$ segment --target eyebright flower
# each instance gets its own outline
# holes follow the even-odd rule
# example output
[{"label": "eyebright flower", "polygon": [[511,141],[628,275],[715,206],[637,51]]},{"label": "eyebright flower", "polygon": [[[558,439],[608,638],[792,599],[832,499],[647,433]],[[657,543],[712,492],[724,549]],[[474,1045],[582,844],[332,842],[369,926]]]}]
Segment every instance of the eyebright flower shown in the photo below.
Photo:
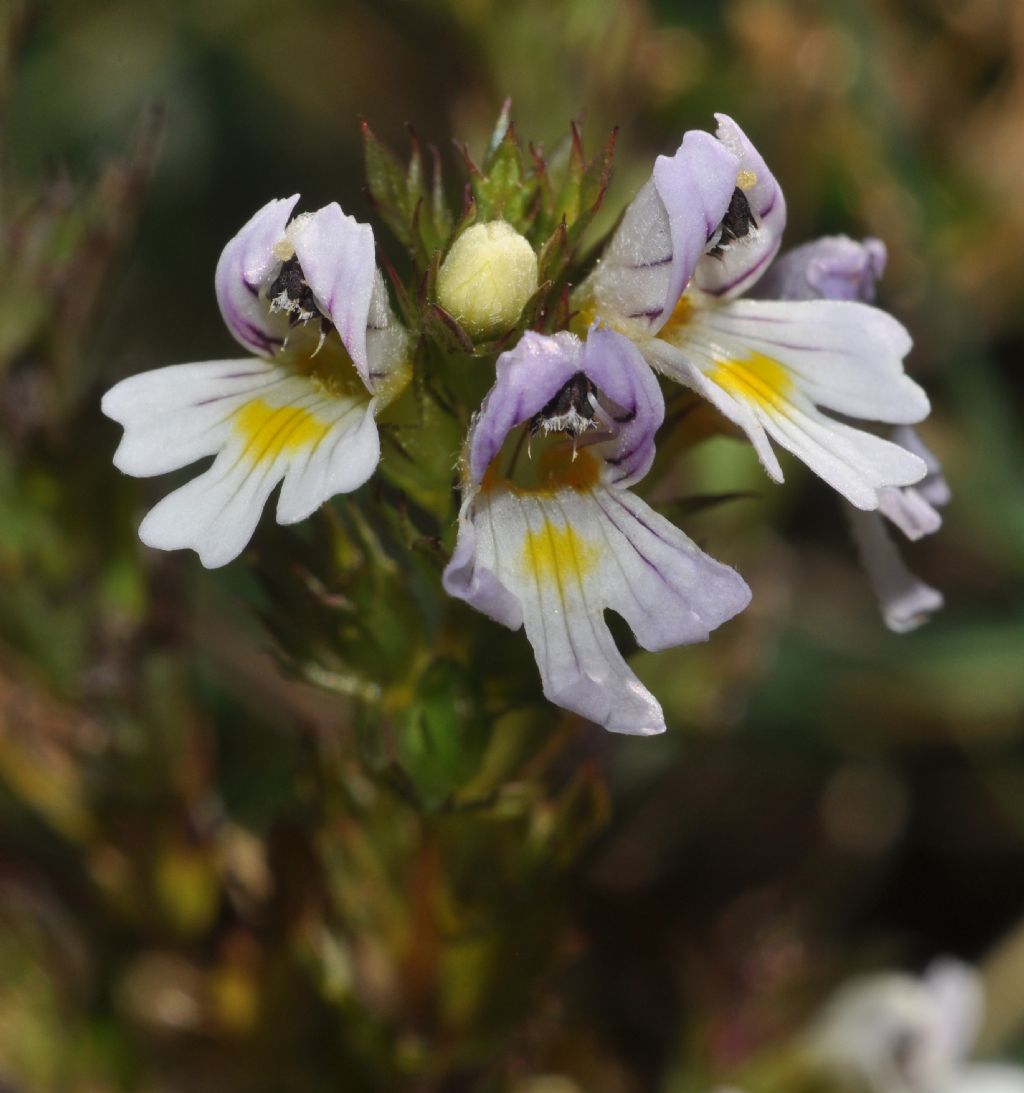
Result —
[{"label": "eyebright flower", "polygon": [[[846,504],[845,508],[851,531],[888,628],[900,634],[915,629],[943,605],[942,594],[915,576],[907,567],[889,533],[883,516],[913,542],[938,530],[943,519],[937,510],[949,502],[950,492],[937,459],[911,427],[898,425],[890,431],[889,440],[920,457],[928,470],[925,477],[914,486],[881,488],[877,512],[865,512]],[[826,237],[794,249],[776,261],[757,288],[766,298],[797,299],[875,300],[875,283],[885,269],[886,255],[885,245],[875,238],[857,242],[845,236]]]},{"label": "eyebright flower", "polygon": [[1024,1068],[1000,1063],[973,1063],[967,1061],[983,1020],[984,1000],[980,978],[972,968],[953,959],[936,960],[920,979],[900,974],[869,976],[845,985],[827,1006],[809,1038],[808,1050],[815,1064],[873,1093],[1023,1093]]},{"label": "eyebright flower", "polygon": [[742,298],[764,274],[779,247],[786,216],[783,193],[758,152],[735,122],[719,114],[717,135],[688,131],[675,156],[657,158],[652,176],[629,206],[598,267],[576,292],[573,303],[586,323],[596,316],[633,339],[651,366],[702,395],[747,434],[768,474],[778,482],[784,476],[769,438],[798,457],[858,509],[877,509],[881,490],[919,482],[927,470],[918,455],[822,412],[896,424],[920,422],[930,410],[926,395],[904,372],[902,362],[912,343],[903,326],[884,312],[860,302],[825,299],[771,300]]},{"label": "eyebright flower", "polygon": [[264,205],[225,247],[214,274],[218,305],[230,332],[251,355],[241,359],[176,365],[134,376],[114,386],[103,399],[103,412],[124,426],[124,435],[113,462],[127,475],[150,476],[176,470],[209,455],[217,456],[209,469],[162,500],[147,515],[138,531],[144,544],[163,549],[193,548],[207,567],[221,566],[236,557],[249,541],[271,491],[283,481],[276,512],[277,522],[290,525],[307,517],[332,495],[354,490],[370,477],[381,456],[375,416],[407,383],[408,336],[392,315],[383,279],[375,267],[373,229],[344,214],[336,203],[290,220],[298,195]]},{"label": "eyebright flower", "polygon": [[629,668],[614,644],[603,615],[608,607],[626,619],[641,646],[652,651],[701,640],[748,604],[750,591],[736,571],[711,559],[628,489],[647,474],[655,454],[654,436],[665,414],[658,382],[631,341],[606,328],[594,327],[584,342],[565,330],[549,337],[530,332],[498,359],[496,381],[471,426],[462,463],[462,504],[456,549],[443,577],[445,589],[512,630],[523,626],[533,646],[546,697],[616,732],[653,735],[666,729],[660,705]]}]

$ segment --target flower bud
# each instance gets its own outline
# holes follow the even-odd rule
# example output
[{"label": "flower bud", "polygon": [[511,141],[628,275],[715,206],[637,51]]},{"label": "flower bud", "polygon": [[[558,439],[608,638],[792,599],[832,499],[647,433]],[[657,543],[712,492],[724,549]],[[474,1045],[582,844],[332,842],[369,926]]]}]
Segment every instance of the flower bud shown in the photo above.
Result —
[{"label": "flower bud", "polygon": [[538,287],[538,266],[537,257],[530,243],[505,221],[498,220],[470,226],[455,241],[439,271],[437,286],[438,302],[473,335],[482,336],[508,329],[517,321],[524,306]]}]

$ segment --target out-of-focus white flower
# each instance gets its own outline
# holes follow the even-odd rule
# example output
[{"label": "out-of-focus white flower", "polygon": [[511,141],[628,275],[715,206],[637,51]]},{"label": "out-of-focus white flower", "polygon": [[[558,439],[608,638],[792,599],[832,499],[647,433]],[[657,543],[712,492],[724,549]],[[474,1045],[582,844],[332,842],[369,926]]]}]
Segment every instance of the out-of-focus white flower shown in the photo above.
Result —
[{"label": "out-of-focus white flower", "polygon": [[967,1061],[983,1017],[984,1000],[980,979],[974,969],[954,959],[941,959],[933,963],[920,978],[896,973],[865,977],[842,987],[827,1006],[808,1037],[807,1050],[813,1063],[856,1088],[865,1088],[872,1093],[1024,1093],[1024,1068],[1000,1063],[974,1063]]}]

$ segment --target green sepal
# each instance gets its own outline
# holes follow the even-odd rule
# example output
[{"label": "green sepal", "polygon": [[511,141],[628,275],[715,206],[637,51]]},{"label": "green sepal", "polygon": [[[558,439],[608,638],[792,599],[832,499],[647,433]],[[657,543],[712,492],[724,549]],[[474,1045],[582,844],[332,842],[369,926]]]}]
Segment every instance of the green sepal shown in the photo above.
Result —
[{"label": "green sepal", "polygon": [[363,138],[368,194],[376,210],[400,242],[410,251],[414,250],[414,237],[412,229],[412,214],[415,203],[410,208],[408,182],[408,175],[398,158],[374,133],[366,120],[361,119],[361,129]]},{"label": "green sepal", "polygon": [[486,221],[502,219],[526,235],[537,211],[538,185],[536,176],[527,170],[514,125],[509,122],[501,139],[489,151],[482,168],[476,168],[464,151],[470,174],[470,185],[479,210],[479,219]]},{"label": "green sepal", "polygon": [[600,153],[587,162],[578,126],[572,123],[569,157],[561,187],[554,199],[548,223],[550,232],[557,232],[559,224],[564,221],[566,226],[568,250],[571,255],[602,204],[611,177],[617,140],[617,129],[613,129]]},{"label": "green sepal", "polygon": [[438,234],[438,246],[443,245],[451,235],[453,223],[451,214],[444,191],[441,159],[439,149],[432,143],[429,147],[432,160],[432,174],[430,198],[430,206],[432,213],[434,226]]},{"label": "green sepal", "polygon": [[467,355],[473,355],[475,346],[472,337],[450,313],[438,303],[433,302],[427,305],[422,317],[423,327],[428,336],[442,351]]},{"label": "green sepal", "polygon": [[501,146],[508,134],[511,124],[511,113],[512,101],[511,97],[506,97],[492,132],[484,159],[484,171],[490,171],[499,152]]},{"label": "green sepal", "polygon": [[364,118],[361,122],[365,157],[368,195],[375,209],[399,241],[409,252],[418,269],[424,268],[433,252],[444,246],[451,230],[451,219],[445,203],[439,153],[431,145],[432,167],[429,183],[424,168],[422,147],[416,132],[409,126],[410,156],[408,164],[404,166],[398,156],[380,140]]},{"label": "green sepal", "polygon": [[541,247],[538,258],[538,276],[541,281],[554,280],[560,275],[571,257],[569,234],[564,218]]}]

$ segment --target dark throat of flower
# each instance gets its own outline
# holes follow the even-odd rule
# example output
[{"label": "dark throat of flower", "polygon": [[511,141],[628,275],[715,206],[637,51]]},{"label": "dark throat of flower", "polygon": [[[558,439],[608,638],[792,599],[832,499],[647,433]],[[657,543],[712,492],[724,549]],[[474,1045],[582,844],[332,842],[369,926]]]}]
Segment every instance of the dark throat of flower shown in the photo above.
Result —
[{"label": "dark throat of flower", "polygon": [[266,288],[267,305],[271,315],[279,315],[287,319],[287,329],[278,352],[297,373],[308,376],[321,388],[324,394],[335,397],[366,395],[366,390],[334,325],[321,309],[306,279],[297,257],[293,254],[282,261],[280,268]]},{"label": "dark throat of flower", "polygon": [[311,320],[319,319],[319,339],[314,355],[319,351],[328,335],[335,329],[331,321],[323,314],[305,277],[297,257],[294,255],[282,262],[280,270],[268,287],[267,298],[271,314],[280,313],[286,314],[290,328],[305,327]]},{"label": "dark throat of flower", "polygon": [[633,414],[604,396],[584,373],[578,372],[571,377],[543,408],[516,430],[512,431],[485,476],[484,488],[500,483],[517,491],[527,493],[547,493],[559,488],[588,489],[596,483],[600,474],[601,459],[599,446],[615,439],[623,425],[633,418]]},{"label": "dark throat of flower", "polygon": [[721,257],[728,246],[737,240],[747,236],[751,230],[758,228],[748,200],[742,189],[735,187],[728,208],[721,222],[708,240],[706,254],[715,257]]}]

